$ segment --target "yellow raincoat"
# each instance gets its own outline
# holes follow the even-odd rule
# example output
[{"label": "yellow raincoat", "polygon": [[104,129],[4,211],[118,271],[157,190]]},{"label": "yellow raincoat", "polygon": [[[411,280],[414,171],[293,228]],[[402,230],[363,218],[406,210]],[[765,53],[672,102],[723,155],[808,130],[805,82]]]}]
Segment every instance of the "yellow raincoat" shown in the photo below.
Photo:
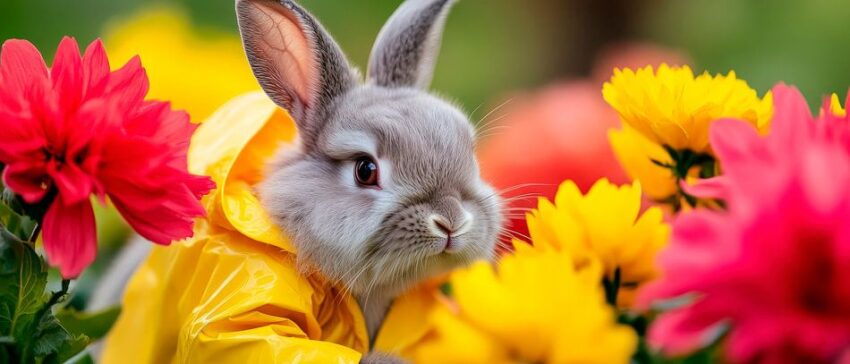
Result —
[{"label": "yellow raincoat", "polygon": [[[263,168],[275,150],[294,139],[296,132],[294,123],[286,112],[278,108],[260,92],[240,96],[224,106],[200,126],[193,138],[189,152],[190,172],[211,175],[218,187],[203,200],[209,216],[196,224],[194,237],[165,247],[156,247],[130,281],[124,298],[122,314],[107,339],[102,359],[106,363],[356,363],[369,347],[363,315],[355,300],[317,275],[304,276],[294,268],[294,246],[272,225],[250,187],[261,178]],[[425,311],[435,302],[437,289],[431,285],[424,285],[398,299],[391,309],[375,343],[375,349],[409,358],[415,345],[426,337]]]}]

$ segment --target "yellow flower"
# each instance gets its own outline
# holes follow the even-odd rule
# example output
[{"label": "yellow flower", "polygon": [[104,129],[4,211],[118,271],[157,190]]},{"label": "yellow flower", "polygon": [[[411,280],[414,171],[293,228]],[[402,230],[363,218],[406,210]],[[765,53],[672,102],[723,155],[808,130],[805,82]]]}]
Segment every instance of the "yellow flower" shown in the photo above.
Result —
[{"label": "yellow flower", "polygon": [[831,99],[830,108],[832,113],[837,116],[842,117],[846,116],[846,110],[842,107],[841,103],[837,94],[833,93]]},{"label": "yellow flower", "polygon": [[619,296],[618,305],[629,305],[635,288],[641,284],[653,279],[658,273],[655,264],[656,253],[668,242],[671,227],[663,221],[663,213],[659,207],[651,207],[641,213],[641,184],[618,186],[612,184],[606,179],[600,179],[584,196],[573,181],[564,182],[557,192],[554,203],[544,199],[539,200],[538,208],[526,215],[530,236],[535,248],[550,249],[567,252],[571,255],[574,262],[580,266],[597,259],[601,262],[605,277],[612,282],[615,278],[618,269],[621,284],[630,290]]},{"label": "yellow flower", "polygon": [[[690,207],[680,194],[677,184],[677,179],[671,168],[661,166],[652,161],[671,166],[674,162],[670,155],[660,146],[647,139],[628,125],[624,125],[622,129],[608,131],[609,141],[616,157],[630,178],[635,181],[639,182],[645,194],[655,201],[670,204],[677,210]],[[692,166],[688,173],[687,182],[695,181],[699,178],[700,166]],[[703,203],[707,201],[699,201]]]},{"label": "yellow flower", "polygon": [[217,108],[233,97],[259,88],[251,72],[237,35],[228,33],[205,32],[201,34],[192,28],[187,15],[173,8],[152,8],[136,14],[133,18],[117,22],[108,27],[104,37],[113,65],[120,65],[138,53],[150,79],[150,97],[156,99],[171,100],[175,108],[187,110],[195,122],[205,120]]},{"label": "yellow flower", "polygon": [[689,150],[696,153],[710,153],[708,134],[710,122],[727,117],[745,120],[761,130],[767,129],[772,112],[772,96],[768,93],[763,99],[744,81],[736,78],[735,73],[711,76],[707,72],[695,77],[689,66],[672,67],[662,64],[655,72],[651,66],[634,71],[630,69],[615,69],[611,80],[603,85],[603,97],[619,114],[622,120],[652,142],[679,150]]},{"label": "yellow flower", "polygon": [[676,178],[670,168],[663,167],[651,161],[655,160],[668,165],[673,163],[671,156],[660,146],[647,139],[628,125],[624,125],[622,129],[609,131],[608,135],[611,146],[619,162],[631,179],[639,182],[646,194],[656,201],[664,200],[670,198],[678,193]]},{"label": "yellow flower", "polygon": [[636,347],[637,339],[635,332],[628,327],[617,323],[615,310],[605,303],[600,283],[601,271],[599,264],[592,264],[576,272],[569,255],[561,252],[526,249],[504,257],[496,270],[484,261],[454,273],[451,278],[452,289],[455,305],[441,305],[431,313],[430,318],[435,330],[432,339],[422,344],[417,351],[417,362],[432,363],[627,363]]}]

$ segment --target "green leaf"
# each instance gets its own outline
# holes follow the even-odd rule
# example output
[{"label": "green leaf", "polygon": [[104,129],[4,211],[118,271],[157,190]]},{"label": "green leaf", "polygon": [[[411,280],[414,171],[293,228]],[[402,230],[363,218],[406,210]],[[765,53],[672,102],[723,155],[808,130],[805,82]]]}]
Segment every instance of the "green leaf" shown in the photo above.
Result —
[{"label": "green leaf", "polygon": [[41,259],[31,246],[4,230],[0,228],[0,255],[3,259],[0,269],[0,334],[4,339],[0,344],[4,345],[2,356],[10,361],[25,362],[39,362],[43,359],[55,358],[53,362],[69,358],[83,350],[90,341],[86,335],[73,335],[63,328],[48,306],[50,295],[46,292],[47,284],[47,270]]},{"label": "green leaf", "polygon": [[121,307],[117,305],[106,309],[94,312],[80,312],[71,309],[59,311],[56,315],[64,328],[73,334],[83,334],[94,340],[100,339],[106,335],[118,317],[121,311]]},{"label": "green leaf", "polygon": [[69,336],[69,339],[64,341],[58,351],[44,360],[44,364],[75,363],[86,363],[85,358],[89,356],[85,349],[93,340],[84,335],[78,335],[76,336]]},{"label": "green leaf", "polygon": [[16,194],[10,188],[5,188],[0,196],[0,202],[9,208],[13,212],[19,216],[26,216],[32,221],[43,221],[44,216],[48,208],[55,200],[58,195],[58,191],[55,187],[47,190],[44,196],[37,202],[31,204],[24,201],[22,197]]},{"label": "green leaf", "polygon": [[64,344],[72,339],[71,335],[62,327],[57,319],[51,313],[45,313],[42,317],[32,337],[32,350],[35,357],[45,357],[57,353]]},{"label": "green leaf", "polygon": [[30,237],[36,226],[36,222],[29,218],[18,213],[4,201],[5,202],[0,202],[0,226],[5,226],[5,230],[21,240],[28,240]]},{"label": "green leaf", "polygon": [[[4,260],[0,274],[0,336],[13,336],[18,344],[23,346],[32,339],[31,333],[35,331],[39,323],[37,317],[48,300],[48,296],[45,291],[47,280],[46,270],[40,258],[31,246],[6,234],[1,234],[0,239],[0,255]],[[14,264],[7,264],[10,260]]]}]

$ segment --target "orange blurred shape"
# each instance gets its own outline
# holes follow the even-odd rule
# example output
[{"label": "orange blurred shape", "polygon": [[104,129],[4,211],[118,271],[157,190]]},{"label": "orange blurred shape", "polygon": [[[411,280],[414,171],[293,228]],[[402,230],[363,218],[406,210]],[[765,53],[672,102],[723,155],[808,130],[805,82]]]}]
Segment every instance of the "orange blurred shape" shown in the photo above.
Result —
[{"label": "orange blurred shape", "polygon": [[[677,52],[648,44],[625,43],[604,51],[592,78],[555,84],[535,92],[518,95],[506,103],[502,110],[497,110],[482,121],[482,138],[478,147],[478,155],[484,179],[492,184],[509,202],[506,207],[508,234],[523,240],[528,240],[524,215],[526,210],[537,207],[537,196],[552,199],[560,183],[571,178],[584,193],[599,178],[606,177],[615,185],[628,182],[608,143],[607,130],[621,126],[617,114],[606,104],[601,95],[601,86],[615,67],[635,67],[661,63],[682,64],[687,62],[687,58]],[[499,121],[488,123],[487,119]]]},{"label": "orange blurred shape", "polygon": [[507,199],[512,199],[506,212],[511,221],[506,227],[515,232],[516,237],[526,240],[527,229],[524,220],[524,211],[537,205],[537,196],[553,198],[559,184],[564,180],[571,179],[585,192],[598,178],[607,177],[614,183],[622,183],[627,181],[608,143],[607,130],[619,126],[617,114],[602,100],[599,86],[589,81],[578,81],[548,87],[536,93],[515,97],[505,108],[506,115],[490,133],[486,128],[482,132],[485,136],[478,148],[478,155],[484,179],[492,184]]}]

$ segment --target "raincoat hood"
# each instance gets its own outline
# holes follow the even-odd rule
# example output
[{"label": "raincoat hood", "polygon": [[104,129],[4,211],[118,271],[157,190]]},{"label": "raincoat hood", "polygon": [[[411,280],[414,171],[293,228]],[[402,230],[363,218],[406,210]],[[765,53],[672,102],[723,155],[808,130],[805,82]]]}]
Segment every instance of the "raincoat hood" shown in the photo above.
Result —
[{"label": "raincoat hood", "polygon": [[[106,341],[102,363],[220,363],[269,362],[282,363],[309,362],[357,363],[370,346],[362,313],[355,299],[317,274],[304,274],[295,267],[295,250],[291,242],[271,221],[254,193],[253,185],[262,180],[265,167],[280,148],[296,140],[296,128],[292,118],[259,91],[238,97],[226,104],[199,127],[192,139],[188,157],[190,172],[212,176],[218,187],[203,200],[208,216],[197,221],[193,238],[164,247],[156,247],[130,280],[124,296],[122,313]],[[415,346],[427,336],[426,312],[438,299],[438,288],[430,282],[398,298],[390,309],[374,343],[374,349],[410,358]]]},{"label": "raincoat hood", "polygon": [[291,242],[271,221],[252,191],[252,186],[262,179],[265,167],[280,147],[293,142],[297,134],[294,122],[288,114],[273,103],[262,92],[254,92],[234,99],[198,128],[192,139],[188,156],[189,169],[191,173],[208,175],[217,183],[217,189],[205,199],[205,206],[209,214],[208,218],[211,223],[235,230],[254,240],[275,246],[291,253],[296,252]]}]

